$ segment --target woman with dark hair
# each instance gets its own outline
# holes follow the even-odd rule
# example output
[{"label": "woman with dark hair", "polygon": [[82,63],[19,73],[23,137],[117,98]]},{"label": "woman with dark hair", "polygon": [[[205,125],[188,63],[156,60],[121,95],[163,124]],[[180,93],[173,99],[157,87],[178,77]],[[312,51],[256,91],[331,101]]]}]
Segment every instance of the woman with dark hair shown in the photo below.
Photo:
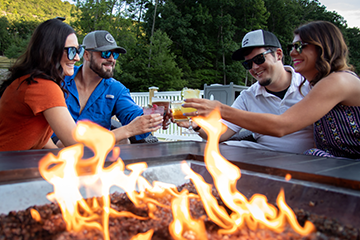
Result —
[{"label": "woman with dark hair", "polygon": [[31,149],[52,148],[56,147],[52,142],[50,137],[54,131],[66,146],[71,145],[75,143],[71,133],[75,127],[75,123],[67,109],[62,89],[63,77],[66,75],[72,75],[74,71],[74,64],[82,57],[84,50],[79,44],[74,30],[68,25],[57,19],[51,19],[42,23],[37,27],[32,36],[26,51],[9,70],[10,74],[8,79],[4,81],[0,88],[0,151],[23,150]]},{"label": "woman with dark hair", "polygon": [[217,101],[211,101],[203,99],[188,99],[183,106],[196,108],[197,112],[186,114],[190,116],[207,115],[215,108],[219,108],[223,119],[238,125],[254,132],[281,137],[285,135],[299,130],[313,123],[316,148],[305,152],[313,155],[334,157],[342,157],[360,159],[360,79],[353,71],[352,67],[347,63],[348,57],[348,50],[340,30],[334,24],[324,21],[315,21],[301,26],[294,31],[293,43],[289,46],[290,54],[294,64],[295,71],[301,73],[313,86],[311,90],[302,100],[280,115],[252,113],[232,108]]}]

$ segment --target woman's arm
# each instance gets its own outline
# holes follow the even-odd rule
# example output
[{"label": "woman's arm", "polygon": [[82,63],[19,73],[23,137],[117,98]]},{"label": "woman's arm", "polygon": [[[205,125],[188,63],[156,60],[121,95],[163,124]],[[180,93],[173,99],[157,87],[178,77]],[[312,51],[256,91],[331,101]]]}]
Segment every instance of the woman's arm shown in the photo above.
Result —
[{"label": "woman's arm", "polygon": [[44,149],[49,149],[58,148],[54,143],[50,137],[48,141],[43,148]]},{"label": "woman's arm", "polygon": [[[253,132],[280,137],[302,129],[318,120],[331,110],[335,106],[340,103],[360,106],[360,100],[355,100],[360,94],[360,81],[355,77],[347,73],[340,72],[332,74],[318,82],[304,99],[293,106],[281,115],[248,112],[233,108],[216,101],[212,101],[204,99],[189,99],[183,107],[192,107],[197,109],[200,115],[206,115],[217,106],[220,110],[222,118],[228,121],[238,125]],[[190,116],[195,114],[189,113]]]},{"label": "woman's arm", "polygon": [[68,146],[75,144],[76,142],[72,135],[74,129],[75,129],[76,125],[74,121],[67,108],[65,107],[54,107],[44,111],[43,113],[46,119],[58,138],[63,143],[65,147]]}]

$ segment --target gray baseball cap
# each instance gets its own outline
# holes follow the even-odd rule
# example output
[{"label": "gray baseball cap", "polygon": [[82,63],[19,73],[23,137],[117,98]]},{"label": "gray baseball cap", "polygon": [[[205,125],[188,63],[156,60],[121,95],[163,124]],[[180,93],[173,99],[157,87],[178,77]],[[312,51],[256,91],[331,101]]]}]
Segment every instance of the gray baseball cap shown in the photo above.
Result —
[{"label": "gray baseball cap", "polygon": [[257,47],[274,47],[281,48],[281,45],[278,39],[273,33],[261,29],[257,29],[259,30],[252,31],[246,34],[243,39],[242,42],[242,48],[239,49],[233,53],[232,58],[234,60],[244,60],[244,49],[252,47],[252,48]]},{"label": "gray baseball cap", "polygon": [[114,38],[108,31],[102,30],[97,30],[87,34],[83,40],[83,44],[82,44],[85,48],[86,50],[103,51],[107,51],[112,50],[116,52],[122,53],[126,53],[126,51],[124,48],[117,46],[117,44]]}]

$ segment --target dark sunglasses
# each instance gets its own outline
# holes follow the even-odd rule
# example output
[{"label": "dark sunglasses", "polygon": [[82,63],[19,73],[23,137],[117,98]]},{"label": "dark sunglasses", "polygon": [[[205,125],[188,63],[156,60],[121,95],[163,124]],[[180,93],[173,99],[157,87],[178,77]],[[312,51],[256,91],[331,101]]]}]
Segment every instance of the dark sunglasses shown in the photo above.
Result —
[{"label": "dark sunglasses", "polygon": [[113,56],[114,60],[117,60],[120,54],[120,53],[115,52],[111,51],[102,51],[101,53],[101,57],[105,59],[106,59],[110,58],[111,54]]},{"label": "dark sunglasses", "polygon": [[[110,58],[111,54],[113,56],[114,60],[117,60],[120,54],[121,53],[114,52],[109,50],[107,51],[98,51],[101,52],[101,57],[105,59],[106,59]],[[88,51],[97,52],[97,51],[90,49],[88,49]]]},{"label": "dark sunglasses", "polygon": [[295,42],[291,44],[289,44],[287,48],[289,54],[289,56],[291,52],[294,48],[300,55],[302,53],[302,49],[306,47],[308,44],[309,43],[304,43],[300,41],[296,41],[298,42]]},{"label": "dark sunglasses", "polygon": [[270,49],[262,53],[257,55],[251,59],[247,60],[243,62],[242,63],[242,64],[246,70],[248,70],[252,69],[252,64],[253,62],[258,65],[263,64],[265,62],[265,58],[264,55],[265,55],[272,52],[272,50]]},{"label": "dark sunglasses", "polygon": [[77,53],[80,59],[83,55],[85,50],[80,44],[78,48],[74,47],[64,47],[65,51],[66,49],[68,59],[71,60],[73,60],[75,57]]}]

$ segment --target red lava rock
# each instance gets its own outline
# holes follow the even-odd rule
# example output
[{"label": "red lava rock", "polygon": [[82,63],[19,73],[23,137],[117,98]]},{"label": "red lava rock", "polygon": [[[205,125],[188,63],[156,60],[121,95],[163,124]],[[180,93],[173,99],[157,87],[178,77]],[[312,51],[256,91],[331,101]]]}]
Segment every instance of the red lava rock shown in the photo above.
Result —
[{"label": "red lava rock", "polygon": [[[321,240],[352,239],[356,240],[360,239],[360,229],[350,226],[345,226],[333,219],[330,219],[325,216],[318,216],[305,211],[301,209],[294,210],[300,224],[303,224],[307,220],[311,221],[317,227],[317,232],[304,237],[293,231],[289,225],[282,233],[276,233],[267,229],[260,229],[253,231],[245,226],[234,233],[224,235],[218,234],[219,227],[208,218],[201,202],[199,199],[190,199],[190,211],[193,218],[204,218],[208,239],[215,240],[271,240],[294,240],[298,239],[305,240],[310,240],[317,239]],[[37,210],[42,218],[40,222],[35,221],[31,216],[29,208],[25,210],[16,212],[12,211],[8,215],[0,214],[0,240],[70,240],[74,239],[79,240],[103,240],[102,231],[91,229],[84,229],[79,232],[70,232],[66,231],[66,225],[63,219],[59,208],[57,204],[48,204],[40,206],[36,206],[30,207]],[[157,207],[158,211],[155,212],[155,219],[140,220],[135,218],[123,217],[109,218],[109,231],[111,240],[119,239],[124,240],[129,240],[138,233],[144,233],[151,229],[155,231],[151,240],[172,240],[168,227],[169,223],[173,220],[171,209],[167,208]],[[133,203],[129,200],[126,194],[115,193],[110,196],[112,208],[118,211],[128,211],[143,217],[148,217],[147,209],[136,208]],[[190,183],[178,187],[179,192],[184,188],[192,193],[196,193],[194,185]],[[215,190],[213,190],[213,194],[216,198],[221,206],[226,208]],[[193,233],[189,232],[183,236],[190,240],[196,239]],[[164,198],[160,203],[170,206],[170,199]]]}]

